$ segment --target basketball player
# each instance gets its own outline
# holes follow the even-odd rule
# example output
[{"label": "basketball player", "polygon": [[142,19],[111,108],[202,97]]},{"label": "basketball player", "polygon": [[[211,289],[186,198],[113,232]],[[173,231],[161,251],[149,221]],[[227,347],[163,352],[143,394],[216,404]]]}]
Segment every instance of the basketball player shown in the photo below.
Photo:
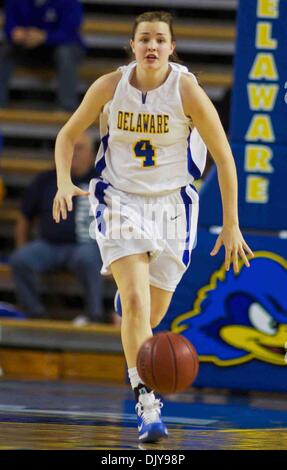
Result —
[{"label": "basketball player", "polygon": [[[159,324],[167,310],[176,287],[189,264],[196,231],[198,208],[198,195],[191,184],[204,170],[207,144],[217,166],[223,206],[223,228],[210,255],[216,255],[223,244],[225,248],[225,264],[228,271],[232,261],[237,273],[239,256],[249,266],[247,255],[253,256],[239,229],[237,210],[237,177],[232,153],[215,108],[192,74],[184,67],[172,62],[175,45],[171,16],[164,12],[147,12],[136,18],[130,44],[135,57],[134,62],[100,78],[89,88],[81,104],[57,136],[55,154],[58,179],[58,191],[54,200],[53,214],[56,222],[67,217],[67,210],[72,211],[72,196],[90,196],[96,219],[96,233],[103,261],[102,274],[112,273],[119,290],[122,307],[121,337],[131,383],[136,394],[139,436],[140,442],[153,442],[167,436],[167,430],[161,419],[161,402],[141,381],[136,368],[136,359],[139,348],[146,339],[152,336],[152,328]],[[89,193],[75,186],[71,181],[70,168],[74,144],[80,134],[94,122],[99,114],[102,143],[97,156],[96,167],[100,175],[98,179],[92,180]],[[179,227],[179,238],[160,234],[168,232],[176,222]],[[161,210],[152,211],[155,206],[159,208],[171,207],[175,209],[171,216],[164,217]]]}]

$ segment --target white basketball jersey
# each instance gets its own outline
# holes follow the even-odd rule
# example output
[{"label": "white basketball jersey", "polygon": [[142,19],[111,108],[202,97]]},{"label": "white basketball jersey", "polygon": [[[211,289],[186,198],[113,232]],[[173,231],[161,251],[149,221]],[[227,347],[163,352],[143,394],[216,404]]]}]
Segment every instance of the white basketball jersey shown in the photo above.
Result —
[{"label": "white basketball jersey", "polygon": [[127,66],[121,67],[122,77],[117,86],[113,99],[105,105],[100,117],[101,144],[96,159],[96,168],[101,176],[115,188],[126,192],[145,195],[160,195],[170,192],[187,185],[201,176],[205,166],[206,156],[206,147],[197,130],[191,126],[191,122],[184,113],[179,88],[180,73],[186,73],[194,76],[188,72],[187,68],[175,63],[170,63],[171,71],[166,80],[161,86],[144,94],[130,84],[130,77],[137,62],[133,62]]}]

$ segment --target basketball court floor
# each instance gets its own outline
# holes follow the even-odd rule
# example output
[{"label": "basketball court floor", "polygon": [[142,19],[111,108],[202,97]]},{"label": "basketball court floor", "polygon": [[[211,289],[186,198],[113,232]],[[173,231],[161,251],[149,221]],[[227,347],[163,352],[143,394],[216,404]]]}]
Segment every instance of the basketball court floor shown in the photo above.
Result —
[{"label": "basketball court floor", "polygon": [[169,438],[159,444],[139,444],[137,436],[137,426],[132,392],[128,386],[110,385],[97,383],[61,382],[11,381],[5,379],[0,381],[0,450],[93,450],[97,449],[122,450],[150,449],[167,450],[265,450],[270,449],[287,450],[287,404],[286,397],[281,395],[260,395],[238,396],[222,391],[204,391],[194,389],[182,394],[169,396],[164,401],[163,415],[169,430]]}]

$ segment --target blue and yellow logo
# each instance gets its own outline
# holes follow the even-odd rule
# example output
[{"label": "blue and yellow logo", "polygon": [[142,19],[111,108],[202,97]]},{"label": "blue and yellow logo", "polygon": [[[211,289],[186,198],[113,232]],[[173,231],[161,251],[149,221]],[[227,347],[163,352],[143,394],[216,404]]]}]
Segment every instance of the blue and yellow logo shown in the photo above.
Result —
[{"label": "blue and yellow logo", "polygon": [[201,362],[210,362],[220,366],[231,366],[241,364],[254,359],[281,366],[287,365],[285,361],[287,338],[287,261],[279,255],[271,252],[263,251],[257,251],[252,262],[252,266],[249,270],[241,263],[238,275],[234,275],[232,271],[226,272],[223,265],[220,269],[212,274],[209,284],[199,289],[192,311],[182,314],[174,319],[171,326],[172,331],[184,334],[196,347]]}]

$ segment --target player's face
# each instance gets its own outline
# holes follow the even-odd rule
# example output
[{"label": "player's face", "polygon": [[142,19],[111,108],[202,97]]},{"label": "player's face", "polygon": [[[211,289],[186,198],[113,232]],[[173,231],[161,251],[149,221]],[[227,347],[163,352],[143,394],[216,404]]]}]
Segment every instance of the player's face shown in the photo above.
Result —
[{"label": "player's face", "polygon": [[167,23],[159,21],[157,22],[140,22],[135,33],[134,41],[131,41],[131,46],[138,64],[145,68],[156,69],[166,64],[175,47],[175,43],[172,41],[169,26]]}]

